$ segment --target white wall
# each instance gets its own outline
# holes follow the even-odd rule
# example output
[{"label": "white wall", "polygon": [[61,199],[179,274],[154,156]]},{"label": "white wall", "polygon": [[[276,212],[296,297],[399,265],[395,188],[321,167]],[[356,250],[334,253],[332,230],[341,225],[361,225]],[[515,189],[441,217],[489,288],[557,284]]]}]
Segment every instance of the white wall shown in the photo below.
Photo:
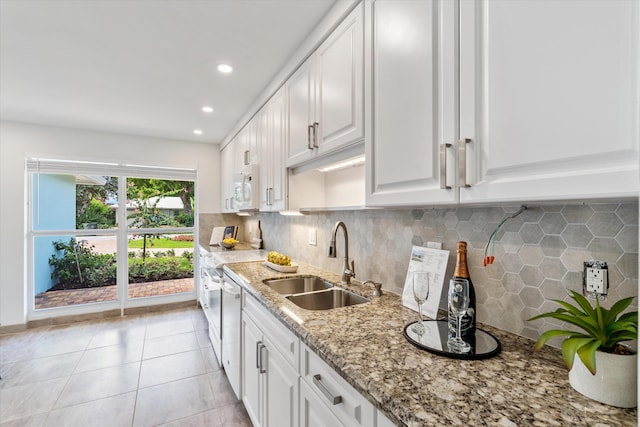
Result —
[{"label": "white wall", "polygon": [[220,161],[218,145],[133,136],[1,121],[0,126],[0,325],[5,326],[25,323],[27,314],[26,288],[25,209],[26,194],[25,155],[30,154],[63,156],[72,159],[125,161],[172,167],[194,167],[198,169],[198,185],[197,198],[200,213],[220,212],[220,173],[219,169]]}]

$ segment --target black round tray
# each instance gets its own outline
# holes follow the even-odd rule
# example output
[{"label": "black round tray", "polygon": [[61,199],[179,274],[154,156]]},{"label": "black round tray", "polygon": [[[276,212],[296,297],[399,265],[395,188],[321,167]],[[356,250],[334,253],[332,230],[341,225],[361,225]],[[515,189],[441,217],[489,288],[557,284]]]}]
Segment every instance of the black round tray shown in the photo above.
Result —
[{"label": "black round tray", "polygon": [[419,348],[435,354],[451,358],[472,360],[485,359],[492,357],[500,353],[501,349],[501,345],[498,339],[491,334],[481,329],[476,329],[475,338],[471,340],[471,350],[466,353],[450,352],[447,346],[448,334],[448,322],[445,320],[425,320],[424,324],[426,331],[422,336],[418,335],[409,328],[417,322],[412,322],[406,325],[403,330],[403,334],[410,343]]}]

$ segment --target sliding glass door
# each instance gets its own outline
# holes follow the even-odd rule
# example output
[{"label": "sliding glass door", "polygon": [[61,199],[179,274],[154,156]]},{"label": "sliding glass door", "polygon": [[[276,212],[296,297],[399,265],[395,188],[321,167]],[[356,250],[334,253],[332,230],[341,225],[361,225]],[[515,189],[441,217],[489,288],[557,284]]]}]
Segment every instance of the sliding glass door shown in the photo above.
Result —
[{"label": "sliding glass door", "polygon": [[194,273],[194,244],[196,233],[195,171],[111,164],[32,159],[27,161],[30,182],[28,219],[29,251],[29,293],[32,304],[30,312],[37,317],[46,310],[64,311],[73,307],[83,307],[82,312],[166,302],[195,296]]}]

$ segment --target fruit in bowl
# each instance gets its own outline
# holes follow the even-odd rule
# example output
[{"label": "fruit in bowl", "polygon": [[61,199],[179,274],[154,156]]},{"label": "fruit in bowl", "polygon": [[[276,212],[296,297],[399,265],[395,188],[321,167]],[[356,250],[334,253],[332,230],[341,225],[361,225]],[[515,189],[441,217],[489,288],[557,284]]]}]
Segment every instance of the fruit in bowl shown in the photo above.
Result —
[{"label": "fruit in bowl", "polygon": [[291,264],[291,260],[289,256],[279,253],[275,251],[270,251],[268,254],[267,261],[277,265],[286,266],[290,266]]},{"label": "fruit in bowl", "polygon": [[238,242],[236,239],[232,238],[225,238],[220,242],[220,246],[226,249],[233,249]]}]

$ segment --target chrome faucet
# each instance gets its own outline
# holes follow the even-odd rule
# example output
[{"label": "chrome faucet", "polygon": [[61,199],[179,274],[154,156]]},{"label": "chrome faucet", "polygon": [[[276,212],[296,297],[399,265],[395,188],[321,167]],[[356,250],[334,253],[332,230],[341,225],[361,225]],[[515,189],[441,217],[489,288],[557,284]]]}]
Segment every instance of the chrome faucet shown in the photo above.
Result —
[{"label": "chrome faucet", "polygon": [[352,277],[355,277],[355,271],[354,260],[349,263],[348,248],[348,234],[347,229],[345,225],[342,221],[338,221],[335,225],[332,232],[332,237],[330,243],[328,257],[332,258],[336,258],[337,253],[336,248],[336,237],[338,228],[342,227],[344,234],[344,259],[341,278],[341,284],[349,284]]}]

